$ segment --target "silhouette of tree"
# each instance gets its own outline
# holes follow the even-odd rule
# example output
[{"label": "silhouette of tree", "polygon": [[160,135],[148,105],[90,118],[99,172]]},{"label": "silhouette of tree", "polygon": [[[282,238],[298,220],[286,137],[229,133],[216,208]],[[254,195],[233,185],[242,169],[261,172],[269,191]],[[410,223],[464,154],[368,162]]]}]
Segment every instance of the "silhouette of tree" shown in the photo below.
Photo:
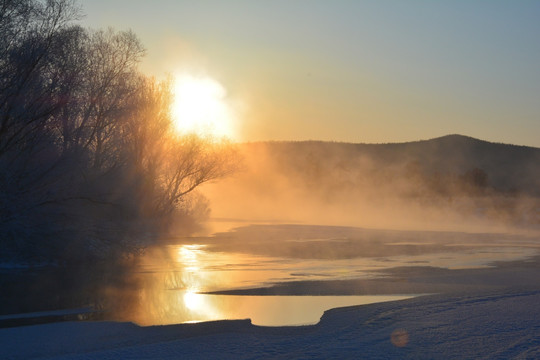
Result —
[{"label": "silhouette of tree", "polygon": [[6,1],[2,3],[0,14],[0,29],[2,33],[0,44],[0,156],[12,150],[20,151],[33,148],[36,144],[36,139],[43,130],[50,117],[65,103],[59,92],[59,74],[62,69],[58,67],[58,60],[61,56],[62,44],[70,33],[69,24],[78,17],[78,10],[70,0],[50,0],[45,3],[34,1]]},{"label": "silhouette of tree", "polygon": [[171,96],[170,81],[158,82],[139,73],[137,65],[145,52],[136,35],[129,31],[117,32],[111,29],[90,31],[75,25],[81,11],[71,0],[0,0],[0,244],[5,250],[2,256],[23,258],[33,261],[65,262],[119,257],[137,251],[149,242],[148,234],[158,234],[179,208],[184,206],[188,195],[201,184],[225,175],[232,168],[233,160],[229,145],[193,136],[179,137],[172,129],[170,115]]}]

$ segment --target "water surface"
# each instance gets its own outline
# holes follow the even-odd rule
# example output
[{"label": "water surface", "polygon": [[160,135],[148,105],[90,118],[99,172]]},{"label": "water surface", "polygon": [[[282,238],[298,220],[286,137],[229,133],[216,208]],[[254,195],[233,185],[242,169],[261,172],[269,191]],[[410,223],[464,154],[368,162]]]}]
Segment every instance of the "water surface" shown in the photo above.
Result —
[{"label": "water surface", "polygon": [[137,322],[144,324],[164,324],[210,320],[251,318],[255,325],[295,325],[316,323],[324,311],[330,308],[402,299],[408,295],[386,296],[252,296],[212,295],[204,293],[228,290],[264,287],[293,281],[367,279],[377,278],[387,269],[406,266],[427,266],[451,269],[488,268],[495,262],[526,259],[538,253],[539,245],[536,239],[500,234],[483,234],[387,231],[340,227],[283,225],[251,225],[223,231],[214,235],[175,239],[174,243],[155,247],[148,250],[141,267],[142,287],[140,291],[140,308]]}]

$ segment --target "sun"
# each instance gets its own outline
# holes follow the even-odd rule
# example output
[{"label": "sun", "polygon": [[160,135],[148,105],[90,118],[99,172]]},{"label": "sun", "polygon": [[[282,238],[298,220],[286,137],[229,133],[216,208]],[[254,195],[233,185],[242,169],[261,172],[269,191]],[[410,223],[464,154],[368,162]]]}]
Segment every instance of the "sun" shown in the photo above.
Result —
[{"label": "sun", "polygon": [[175,76],[173,87],[173,94],[174,98],[172,106],[172,115],[174,126],[178,133],[183,134],[196,134],[205,136],[209,135],[215,137],[234,139],[234,131],[235,115],[231,105],[227,101],[226,92],[225,88],[217,81],[207,76],[196,76],[185,74]]}]

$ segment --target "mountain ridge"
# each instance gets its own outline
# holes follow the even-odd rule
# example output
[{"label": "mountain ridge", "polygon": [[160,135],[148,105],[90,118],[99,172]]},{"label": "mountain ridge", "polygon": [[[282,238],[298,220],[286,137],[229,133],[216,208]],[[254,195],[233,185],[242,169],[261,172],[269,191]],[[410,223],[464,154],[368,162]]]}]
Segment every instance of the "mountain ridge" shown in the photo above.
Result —
[{"label": "mountain ridge", "polygon": [[326,143],[348,145],[363,145],[372,146],[395,145],[415,144],[420,143],[435,142],[452,141],[465,143],[466,142],[477,142],[491,144],[525,148],[538,149],[540,150],[540,147],[518,144],[493,141],[476,138],[471,136],[454,133],[431,138],[396,142],[382,142],[378,143],[356,142],[345,141],[325,140],[307,139],[309,140],[271,140],[249,141],[240,144],[243,145],[249,144],[270,143],[276,144],[283,143]]},{"label": "mountain ridge", "polygon": [[244,144],[248,151],[263,147],[267,149],[267,154],[276,161],[285,173],[302,172],[313,177],[331,177],[344,169],[358,169],[368,164],[370,171],[388,171],[390,176],[404,176],[395,169],[409,168],[430,176],[461,176],[476,169],[485,173],[490,187],[499,191],[540,195],[540,148],[518,145],[491,142],[457,134],[451,134],[432,139],[398,143],[374,144],[333,142],[329,141],[272,141]]}]

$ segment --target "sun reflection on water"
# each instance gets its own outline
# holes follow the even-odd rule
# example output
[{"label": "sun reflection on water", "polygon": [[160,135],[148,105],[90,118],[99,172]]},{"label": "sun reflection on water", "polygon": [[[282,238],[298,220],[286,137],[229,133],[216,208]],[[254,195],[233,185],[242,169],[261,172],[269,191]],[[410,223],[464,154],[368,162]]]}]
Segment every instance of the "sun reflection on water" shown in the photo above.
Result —
[{"label": "sun reflection on water", "polygon": [[[218,252],[210,251],[206,245],[196,244],[182,244],[154,250],[150,252],[144,267],[148,271],[143,271],[144,282],[141,291],[139,310],[132,320],[142,325],[185,323],[224,319],[240,319],[251,318],[255,324],[263,325],[296,324],[316,323],[323,311],[331,307],[359,304],[392,299],[400,299],[404,297],[375,297],[355,296],[351,297],[297,296],[239,296],[209,295],[204,292],[220,289],[245,287],[263,284],[279,279],[284,280],[292,278],[291,266],[298,265],[295,261],[247,254]],[[307,267],[317,266],[311,261],[304,261],[302,266]]]},{"label": "sun reflection on water", "polygon": [[192,265],[196,267],[199,261],[199,257],[206,245],[196,244],[190,245],[180,245],[178,248],[178,261],[182,261],[187,265]]},{"label": "sun reflection on water", "polygon": [[201,300],[196,292],[190,291],[186,291],[183,296],[183,300],[185,305],[188,309],[192,311],[199,310],[201,307]]},{"label": "sun reflection on water", "polygon": [[220,317],[219,311],[199,292],[205,283],[205,272],[201,271],[204,266],[201,262],[207,252],[204,249],[207,245],[195,244],[180,245],[176,253],[177,254],[176,263],[183,265],[183,286],[184,290],[181,295],[184,308],[190,322],[196,321],[209,320]]},{"label": "sun reflection on water", "polygon": [[[143,325],[167,324],[227,319],[251,318],[255,324],[275,325],[288,323],[295,324],[315,323],[323,310],[333,307],[396,299],[404,297],[334,296],[252,296],[210,295],[205,293],[223,290],[262,287],[281,282],[313,280],[339,280],[377,277],[377,271],[400,266],[440,266],[448,268],[488,267],[490,261],[504,257],[519,258],[530,256],[536,249],[507,247],[502,248],[486,247],[475,249],[465,248],[458,252],[426,253],[380,257],[361,257],[329,260],[255,255],[248,252],[235,252],[217,251],[214,244],[187,243],[183,244],[158,246],[149,250],[141,265],[137,314],[128,319]],[[205,238],[198,238],[202,243]]]}]

